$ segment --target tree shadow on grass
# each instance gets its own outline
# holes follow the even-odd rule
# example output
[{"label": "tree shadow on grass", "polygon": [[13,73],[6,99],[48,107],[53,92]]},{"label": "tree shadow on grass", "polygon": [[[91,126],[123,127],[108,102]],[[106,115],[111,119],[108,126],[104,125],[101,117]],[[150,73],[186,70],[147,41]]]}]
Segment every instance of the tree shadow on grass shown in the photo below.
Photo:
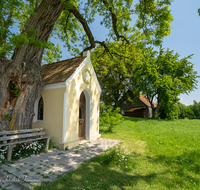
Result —
[{"label": "tree shadow on grass", "polygon": [[78,168],[53,182],[42,182],[41,186],[33,188],[35,189],[46,190],[46,189],[50,190],[61,189],[71,190],[84,189],[100,189],[104,190],[115,189],[125,189],[126,186],[132,187],[136,185],[138,180],[139,181],[141,180],[146,182],[147,183],[151,183],[151,181],[159,174],[151,173],[153,174],[143,175],[131,175],[122,171],[113,169],[112,167],[108,167],[100,164],[95,161],[91,161],[90,165],[87,162],[83,164]]},{"label": "tree shadow on grass", "polygon": [[123,117],[125,121],[132,121],[136,122],[146,120],[146,119],[139,118],[131,117],[123,116],[125,117]]},{"label": "tree shadow on grass", "polygon": [[171,156],[159,155],[155,157],[148,157],[149,161],[156,164],[160,163],[166,166],[171,174],[174,176],[176,176],[177,180],[176,183],[178,183],[182,185],[184,184],[188,186],[190,183],[193,187],[194,185],[194,189],[197,189],[197,186],[200,190],[200,159],[199,161],[200,155],[200,150],[196,150],[194,151],[186,151],[182,154],[178,156],[173,157]]},{"label": "tree shadow on grass", "polygon": [[[184,182],[188,176],[184,176],[176,177],[178,175],[170,175],[172,171],[170,168],[165,170],[161,170],[154,172],[157,170],[148,171],[144,171],[141,173],[133,171],[137,168],[135,167],[135,163],[134,163],[131,171],[125,171],[115,166],[110,166],[109,163],[112,162],[112,158],[106,165],[103,161],[102,163],[102,159],[105,155],[101,155],[95,158],[94,158],[89,161],[84,163],[74,171],[68,173],[63,176],[59,177],[56,181],[52,182],[42,182],[41,186],[33,188],[36,189],[41,190],[67,189],[65,190],[89,189],[93,189],[98,190],[96,189],[108,190],[112,189],[115,190],[122,189],[120,190],[127,189],[183,189],[186,187],[192,189],[191,182],[189,185],[184,183]],[[162,163],[170,159],[166,157],[155,158],[148,157],[148,162]],[[196,184],[194,176],[193,178],[189,178]],[[172,180],[171,176],[176,176]],[[136,154],[132,157],[135,158]]]}]

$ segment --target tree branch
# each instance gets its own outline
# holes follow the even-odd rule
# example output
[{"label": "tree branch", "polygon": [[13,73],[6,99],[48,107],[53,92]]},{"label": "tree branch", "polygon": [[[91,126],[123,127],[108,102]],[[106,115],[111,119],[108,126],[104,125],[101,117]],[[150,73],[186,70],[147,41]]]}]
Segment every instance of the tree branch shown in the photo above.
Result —
[{"label": "tree branch", "polygon": [[[67,10],[75,16],[79,21],[82,25],[90,42],[90,46],[84,49],[83,51],[91,50],[91,49],[95,48],[95,44],[97,43],[104,47],[106,52],[108,52],[109,53],[111,57],[113,57],[109,50],[109,49],[106,45],[104,41],[96,41],[95,42],[94,37],[90,29],[86,20],[80,13],[76,8],[75,6],[71,6],[71,7],[67,9]],[[123,35],[119,35],[118,31],[117,30],[117,18],[115,14],[113,12],[112,7],[109,7],[109,10],[112,16],[113,28],[114,32],[117,37],[118,42],[120,39],[121,38],[128,43],[129,43],[129,40],[124,37]],[[108,6],[109,5],[107,1],[106,0],[102,0],[104,4]]]},{"label": "tree branch", "polygon": [[117,28],[117,17],[115,13],[113,12],[113,8],[111,7],[107,1],[108,0],[102,0],[102,1],[107,8],[108,6],[108,9],[112,17],[112,25],[113,29],[118,41],[121,39],[119,38],[121,38],[129,44],[129,40],[124,36],[119,34]]},{"label": "tree branch", "polygon": [[75,6],[71,6],[68,10],[69,12],[73,13],[74,16],[79,20],[83,27],[87,35],[90,42],[91,46],[86,48],[85,50],[89,50],[95,47],[95,44],[94,37],[87,23],[87,22],[79,12],[76,8]]}]

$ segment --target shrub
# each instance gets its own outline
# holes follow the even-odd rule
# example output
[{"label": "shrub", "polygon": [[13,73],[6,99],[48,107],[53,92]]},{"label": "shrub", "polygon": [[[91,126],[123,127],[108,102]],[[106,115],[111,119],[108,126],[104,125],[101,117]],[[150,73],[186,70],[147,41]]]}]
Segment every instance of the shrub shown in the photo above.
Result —
[{"label": "shrub", "polygon": [[100,102],[100,113],[104,113],[102,112],[106,111],[107,107],[106,106],[103,102]]},{"label": "shrub", "polygon": [[116,108],[114,111],[112,106],[109,106],[107,110],[107,112],[104,112],[100,114],[100,124],[101,126],[105,126],[108,127],[108,132],[113,132],[113,127],[117,125],[123,121],[123,117],[120,113],[119,115],[120,109],[121,108]]}]

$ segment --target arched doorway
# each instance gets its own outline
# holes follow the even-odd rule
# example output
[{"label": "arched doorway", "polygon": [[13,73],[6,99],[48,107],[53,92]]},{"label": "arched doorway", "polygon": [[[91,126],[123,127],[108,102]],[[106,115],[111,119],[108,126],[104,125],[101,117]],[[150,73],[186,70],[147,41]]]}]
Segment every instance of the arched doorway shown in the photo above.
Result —
[{"label": "arched doorway", "polygon": [[82,140],[86,139],[85,138],[85,134],[86,122],[86,99],[84,93],[82,92],[80,96],[79,105],[79,141]]}]

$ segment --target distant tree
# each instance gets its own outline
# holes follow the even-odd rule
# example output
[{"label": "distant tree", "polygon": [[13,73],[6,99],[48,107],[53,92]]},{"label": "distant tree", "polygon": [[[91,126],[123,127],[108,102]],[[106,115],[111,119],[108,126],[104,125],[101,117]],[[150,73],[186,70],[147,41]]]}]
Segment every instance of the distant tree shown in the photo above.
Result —
[{"label": "distant tree", "polygon": [[191,105],[187,106],[186,107],[186,118],[193,119],[195,119],[196,118],[194,113],[192,109],[194,107]]},{"label": "distant tree", "polygon": [[116,109],[112,109],[114,108],[112,106],[108,106],[107,109],[107,111],[100,114],[100,126],[104,126],[108,128],[107,132],[113,132],[113,128],[119,124],[125,119],[123,117],[120,113],[119,115],[120,109],[118,106]]},{"label": "distant tree", "polygon": [[183,104],[179,102],[177,103],[179,110],[179,117],[178,115],[179,119],[184,119],[186,116],[186,106]]},{"label": "distant tree", "polygon": [[200,102],[198,102],[194,100],[193,103],[192,110],[196,118],[196,119],[200,119]]},{"label": "distant tree", "polygon": [[179,114],[178,118],[182,119],[186,118],[191,119],[195,119],[196,118],[194,113],[193,110],[193,106],[192,105],[188,106],[186,106],[183,104],[179,102],[178,101],[178,105],[177,103],[179,110]]},{"label": "distant tree", "polygon": [[130,81],[134,76],[134,66],[136,62],[140,61],[140,54],[141,54],[139,45],[134,45],[132,44],[124,46],[120,43],[111,43],[107,44],[110,54],[103,51],[105,50],[99,45],[93,52],[91,56],[93,65],[99,81],[102,89],[101,100],[107,105],[112,105],[115,107],[119,106],[119,99],[128,91],[132,91],[137,93],[136,89],[131,85]]},{"label": "distant tree", "polygon": [[[189,60],[193,55],[180,59],[179,58],[179,54],[174,54],[174,51],[171,51],[168,49],[165,51],[161,48],[159,52],[155,51],[151,48],[148,48],[143,50],[143,58],[142,62],[135,64],[135,78],[138,80],[132,80],[132,85],[137,88],[140,92],[146,96],[151,104],[153,117],[156,118],[158,109],[162,109],[166,118],[171,118],[173,112],[173,106],[178,100],[178,95],[182,93],[188,93],[195,89],[198,81],[196,80],[198,76],[196,70],[195,72],[193,68],[193,64]],[[153,105],[153,100],[157,100],[157,106],[155,109]],[[168,113],[170,110],[172,113]]]},{"label": "distant tree", "polygon": [[172,101],[173,102],[167,101],[165,102],[163,102],[161,107],[159,109],[157,113],[158,117],[162,119],[178,119],[179,115],[179,108],[177,104]]}]

